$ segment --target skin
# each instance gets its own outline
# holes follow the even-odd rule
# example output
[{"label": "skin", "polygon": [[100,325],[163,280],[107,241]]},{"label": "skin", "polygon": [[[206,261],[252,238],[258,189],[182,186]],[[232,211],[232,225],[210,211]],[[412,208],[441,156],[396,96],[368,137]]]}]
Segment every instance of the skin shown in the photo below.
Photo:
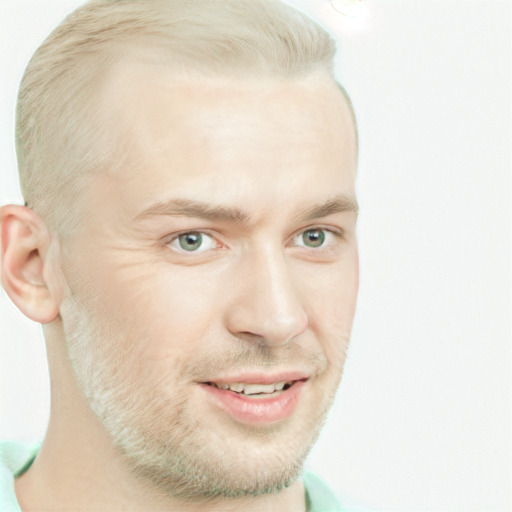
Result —
[{"label": "skin", "polygon": [[[358,288],[357,215],[354,211],[311,212],[314,206],[332,204],[333,197],[355,202],[356,149],[354,129],[346,102],[331,79],[318,74],[301,80],[185,80],[137,63],[112,72],[102,93],[103,120],[122,149],[116,171],[96,175],[82,198],[88,207],[79,231],[71,240],[61,241],[30,208],[11,205],[2,207],[2,284],[17,306],[32,319],[44,324],[52,391],[50,423],[41,452],[29,471],[16,481],[16,492],[23,510],[172,510],[305,511],[304,490],[299,475],[302,462],[315,440],[340,381],[354,315]],[[200,384],[255,370],[263,374],[294,370],[309,375],[292,415],[271,424],[248,425],[237,421],[212,402]],[[203,216],[164,207],[171,200],[194,200],[244,217],[243,224],[233,217]],[[204,234],[199,251],[183,251],[178,235],[191,232]],[[326,236],[320,247],[306,246],[305,232]],[[190,483],[195,476],[203,479],[200,485]]]}]

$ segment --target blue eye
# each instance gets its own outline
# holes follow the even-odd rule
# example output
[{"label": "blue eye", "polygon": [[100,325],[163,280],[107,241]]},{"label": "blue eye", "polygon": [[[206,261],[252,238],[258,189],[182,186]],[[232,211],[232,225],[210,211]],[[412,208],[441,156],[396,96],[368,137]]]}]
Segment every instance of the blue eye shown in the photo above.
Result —
[{"label": "blue eye", "polygon": [[174,249],[182,253],[200,253],[216,247],[216,241],[209,235],[199,232],[187,232],[179,235],[168,244]]}]

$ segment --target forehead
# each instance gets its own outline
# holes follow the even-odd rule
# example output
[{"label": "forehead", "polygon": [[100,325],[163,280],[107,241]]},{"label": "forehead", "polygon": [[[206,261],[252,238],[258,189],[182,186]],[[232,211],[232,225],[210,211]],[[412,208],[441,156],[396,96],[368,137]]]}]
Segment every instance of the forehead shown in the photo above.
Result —
[{"label": "forehead", "polygon": [[218,79],[199,77],[177,77],[164,69],[146,65],[137,64],[118,68],[109,76],[102,94],[103,123],[108,125],[118,149],[115,171],[109,174],[111,184],[130,207],[138,208],[149,202],[167,197],[170,192],[193,194],[201,201],[213,196],[246,202],[251,196],[275,201],[285,188],[303,195],[305,188],[337,188],[332,192],[352,193],[356,166],[355,131],[346,101],[334,82],[325,76],[312,76],[301,80],[247,79]]}]

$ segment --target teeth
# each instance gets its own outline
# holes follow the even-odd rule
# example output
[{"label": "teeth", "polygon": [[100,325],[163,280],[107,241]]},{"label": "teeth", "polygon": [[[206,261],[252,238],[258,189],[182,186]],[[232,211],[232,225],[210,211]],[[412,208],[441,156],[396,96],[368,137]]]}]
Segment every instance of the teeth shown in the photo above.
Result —
[{"label": "teeth", "polygon": [[282,391],[286,384],[291,386],[292,382],[278,382],[280,383],[268,384],[259,384],[237,383],[228,384],[226,383],[211,383],[215,386],[221,389],[225,390],[229,389],[232,391],[239,393],[243,393],[247,395],[264,394],[270,394],[276,391]]},{"label": "teeth", "polygon": [[275,391],[274,385],[272,384],[267,385],[251,384],[245,384],[244,387],[244,394],[249,395],[264,393],[266,394],[271,393]]}]

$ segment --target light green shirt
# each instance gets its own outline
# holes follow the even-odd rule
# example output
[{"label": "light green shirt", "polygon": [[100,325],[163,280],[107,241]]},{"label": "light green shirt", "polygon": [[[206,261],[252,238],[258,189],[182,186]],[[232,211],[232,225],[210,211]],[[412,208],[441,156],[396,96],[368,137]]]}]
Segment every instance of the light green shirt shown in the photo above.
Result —
[{"label": "light green shirt", "polygon": [[[0,512],[21,512],[14,490],[14,479],[27,471],[39,451],[39,444],[25,444],[7,441],[0,441]],[[306,494],[307,512],[355,512],[361,510],[350,505],[341,505],[332,492],[320,478],[311,472],[305,472],[303,478]]]},{"label": "light green shirt", "polygon": [[22,512],[17,501],[14,489],[14,479],[26,471],[30,466],[38,452],[39,448],[39,444],[24,444],[6,441],[0,441],[0,510],[3,512]]}]

